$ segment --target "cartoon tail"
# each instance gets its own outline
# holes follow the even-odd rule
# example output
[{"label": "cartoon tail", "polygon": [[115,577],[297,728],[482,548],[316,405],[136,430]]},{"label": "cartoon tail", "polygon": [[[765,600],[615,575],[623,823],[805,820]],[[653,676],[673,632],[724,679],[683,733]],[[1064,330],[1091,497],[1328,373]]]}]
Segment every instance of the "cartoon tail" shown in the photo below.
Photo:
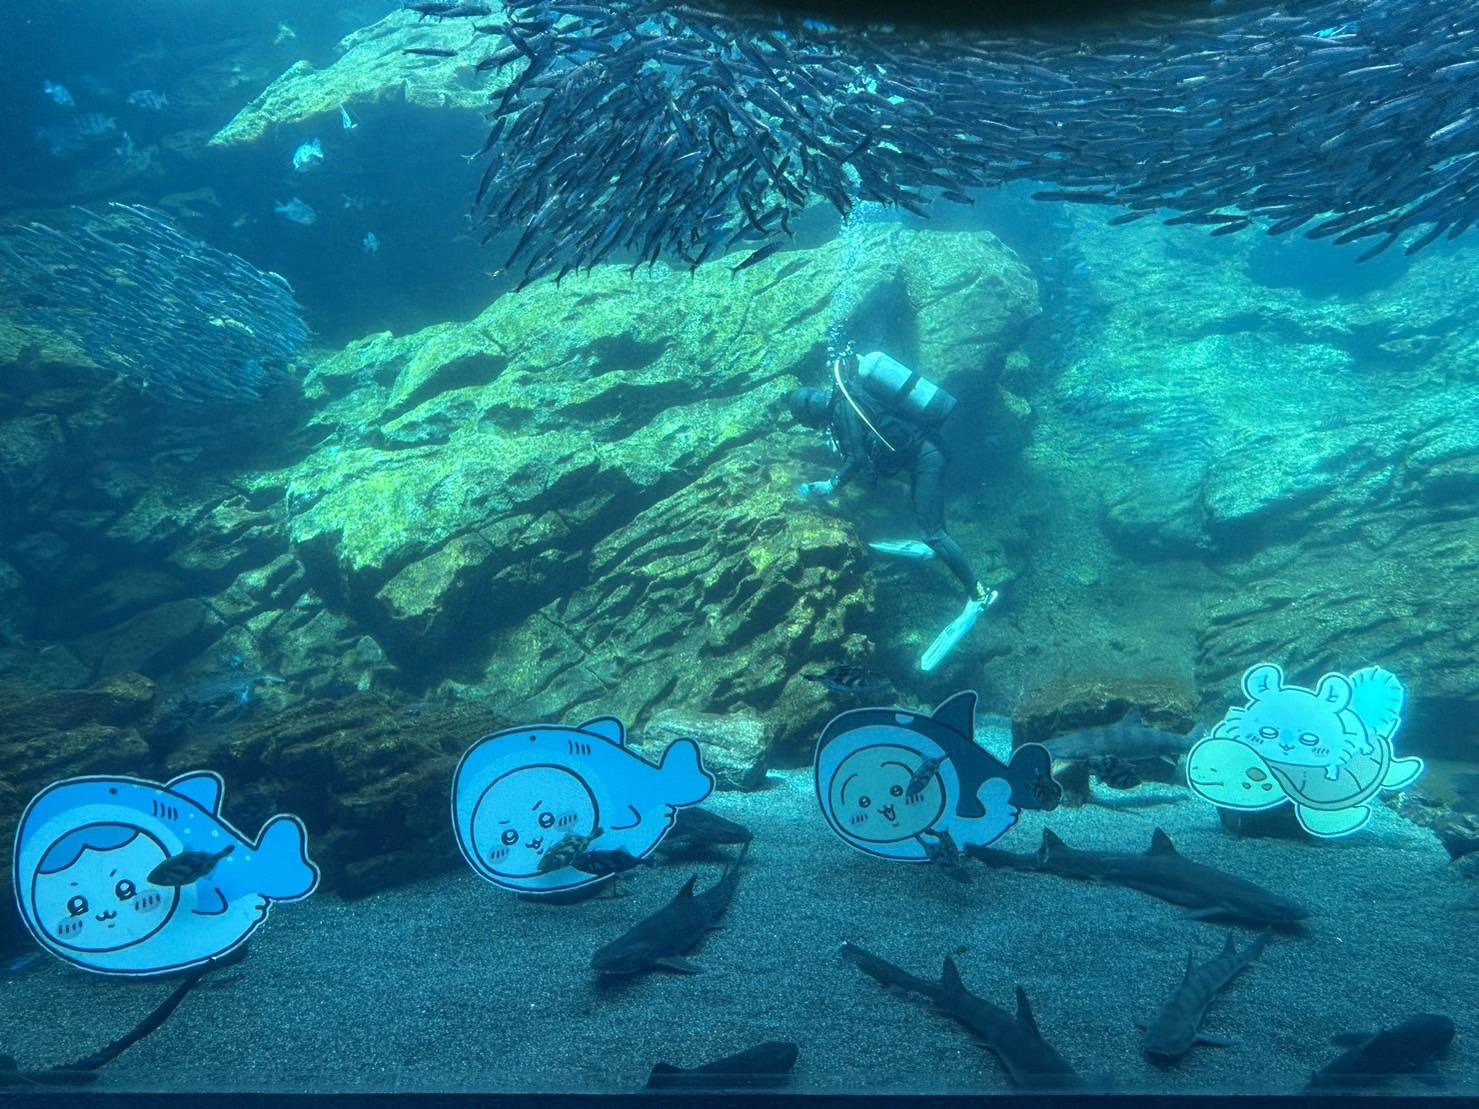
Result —
[{"label": "cartoon tail", "polygon": [[711,774],[704,769],[699,748],[693,740],[685,738],[677,740],[669,746],[663,754],[660,769],[666,792],[665,800],[671,805],[680,806],[698,803],[710,795],[714,787],[714,780]]},{"label": "cartoon tail", "polygon": [[281,814],[269,820],[260,833],[255,849],[258,877],[257,892],[270,900],[289,901],[304,898],[317,889],[319,870],[308,858],[305,828],[296,816]]}]

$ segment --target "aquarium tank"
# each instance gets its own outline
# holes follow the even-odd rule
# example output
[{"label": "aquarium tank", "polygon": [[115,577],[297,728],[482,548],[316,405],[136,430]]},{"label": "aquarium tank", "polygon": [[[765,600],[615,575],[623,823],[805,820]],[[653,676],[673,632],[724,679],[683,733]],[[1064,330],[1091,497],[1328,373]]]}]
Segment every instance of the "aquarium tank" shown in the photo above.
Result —
[{"label": "aquarium tank", "polygon": [[586,1096],[904,1098],[1479,1097],[1479,236],[1479,8],[1427,0],[1105,0],[1041,5],[743,0],[79,0],[0,11],[0,841],[0,1101],[118,1092],[161,1100],[252,1095],[468,1095],[564,1106]]}]

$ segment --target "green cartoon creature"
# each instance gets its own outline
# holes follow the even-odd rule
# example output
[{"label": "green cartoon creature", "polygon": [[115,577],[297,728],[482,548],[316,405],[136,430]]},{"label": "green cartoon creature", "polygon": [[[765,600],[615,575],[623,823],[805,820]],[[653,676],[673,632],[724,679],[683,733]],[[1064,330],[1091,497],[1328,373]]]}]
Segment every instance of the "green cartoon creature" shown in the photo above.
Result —
[{"label": "green cartoon creature", "polygon": [[1368,803],[1381,791],[1402,790],[1416,781],[1424,769],[1420,757],[1395,758],[1391,741],[1401,722],[1406,692],[1396,677],[1380,667],[1367,667],[1347,677],[1333,672],[1322,677],[1314,690],[1286,684],[1281,667],[1264,663],[1245,672],[1242,684],[1250,703],[1230,709],[1213,731],[1190,750],[1187,760],[1188,783],[1193,792],[1221,807],[1246,811],[1268,809],[1291,801],[1301,826],[1315,837],[1332,838],[1348,835],[1364,826],[1372,814]]}]

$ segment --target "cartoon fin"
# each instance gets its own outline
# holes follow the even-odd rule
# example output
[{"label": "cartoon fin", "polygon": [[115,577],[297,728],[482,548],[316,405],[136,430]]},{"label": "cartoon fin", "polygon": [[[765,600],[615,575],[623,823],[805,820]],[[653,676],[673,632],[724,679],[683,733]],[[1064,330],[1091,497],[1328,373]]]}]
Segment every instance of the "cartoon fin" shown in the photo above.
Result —
[{"label": "cartoon fin", "polygon": [[966,690],[953,695],[939,705],[931,715],[933,720],[968,740],[973,739],[975,728],[975,716],[978,698],[974,691]]},{"label": "cartoon fin", "polygon": [[692,974],[702,973],[702,969],[681,956],[668,956],[654,960],[654,965],[674,972]]},{"label": "cartoon fin", "polygon": [[1302,805],[1296,805],[1296,815],[1299,822],[1310,834],[1323,838],[1335,838],[1355,832],[1366,824],[1372,814],[1365,804],[1339,810],[1315,810]]},{"label": "cartoon fin", "polygon": [[1405,699],[1405,691],[1400,681],[1390,671],[1374,666],[1361,669],[1351,675],[1350,680],[1353,690],[1350,708],[1372,732],[1389,740],[1400,725]]},{"label": "cartoon fin", "polygon": [[606,716],[590,719],[578,725],[578,730],[596,735],[617,746],[624,746],[626,737],[623,723],[618,718]]},{"label": "cartoon fin", "polygon": [[696,804],[709,796],[714,788],[714,778],[703,766],[700,749],[693,739],[682,738],[675,741],[664,751],[659,769],[664,785],[664,799],[669,805],[682,806]]},{"label": "cartoon fin", "polygon": [[1424,770],[1424,764],[1422,758],[1410,757],[1408,758],[1393,759],[1381,783],[1381,788],[1387,790],[1399,790],[1411,785],[1421,776]]},{"label": "cartoon fin", "polygon": [[308,859],[306,831],[298,817],[280,813],[265,824],[253,850],[257,856],[252,862],[253,876],[260,878],[254,891],[271,900],[288,901],[304,898],[316,889],[319,879],[319,869]]},{"label": "cartoon fin", "polygon": [[1146,850],[1145,855],[1175,855],[1179,854],[1169,836],[1163,829],[1157,826],[1154,830],[1150,847]]},{"label": "cartoon fin", "polygon": [[190,800],[212,815],[219,813],[224,783],[220,775],[213,771],[201,771],[179,776],[165,783],[165,788]]}]

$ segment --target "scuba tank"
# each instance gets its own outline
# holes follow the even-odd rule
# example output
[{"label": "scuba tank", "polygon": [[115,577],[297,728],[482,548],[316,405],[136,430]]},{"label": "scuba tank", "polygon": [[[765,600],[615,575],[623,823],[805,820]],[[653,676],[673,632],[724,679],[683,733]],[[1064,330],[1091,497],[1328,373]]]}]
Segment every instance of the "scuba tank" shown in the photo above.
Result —
[{"label": "scuba tank", "polygon": [[957,403],[956,398],[935,384],[883,352],[874,351],[863,355],[858,360],[856,374],[858,380],[869,395],[900,416],[918,423],[938,425],[950,415]]}]

